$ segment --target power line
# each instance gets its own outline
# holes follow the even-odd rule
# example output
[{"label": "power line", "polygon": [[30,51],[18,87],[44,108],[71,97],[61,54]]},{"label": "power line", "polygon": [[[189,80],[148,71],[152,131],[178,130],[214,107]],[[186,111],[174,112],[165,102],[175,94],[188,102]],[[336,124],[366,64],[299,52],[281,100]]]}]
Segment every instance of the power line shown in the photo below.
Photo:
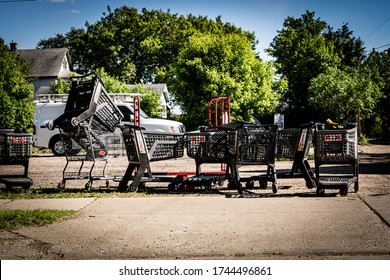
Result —
[{"label": "power line", "polygon": [[390,15],[383,23],[379,25],[376,29],[363,39],[364,40],[365,40],[369,37],[371,36],[379,30],[390,18]]},{"label": "power line", "polygon": [[386,44],[376,48],[374,49],[378,49],[388,46],[390,46],[390,42],[389,44]]}]

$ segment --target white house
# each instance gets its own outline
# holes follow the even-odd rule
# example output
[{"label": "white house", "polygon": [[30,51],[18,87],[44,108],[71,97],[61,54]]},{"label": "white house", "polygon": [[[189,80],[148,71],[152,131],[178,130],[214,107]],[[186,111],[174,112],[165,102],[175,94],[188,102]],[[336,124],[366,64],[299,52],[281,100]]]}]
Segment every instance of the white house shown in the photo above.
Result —
[{"label": "white house", "polygon": [[[155,92],[159,95],[160,99],[159,101],[162,108],[160,115],[161,118],[167,118],[169,117],[171,113],[171,109],[168,103],[169,101],[169,94],[167,86],[164,82],[160,84],[145,84],[144,86],[146,90],[149,90]],[[134,88],[137,86],[135,85],[130,85],[129,84],[130,88]],[[142,109],[142,105],[141,103],[141,107]]]},{"label": "white house", "polygon": [[51,48],[47,49],[35,49],[19,50],[15,50],[16,54],[25,60],[26,64],[31,67],[31,72],[28,78],[33,78],[34,90],[35,95],[41,94],[45,94],[49,93],[49,88],[50,84],[54,82],[57,78],[68,79],[71,74],[69,60],[70,59],[68,49],[66,48]]}]

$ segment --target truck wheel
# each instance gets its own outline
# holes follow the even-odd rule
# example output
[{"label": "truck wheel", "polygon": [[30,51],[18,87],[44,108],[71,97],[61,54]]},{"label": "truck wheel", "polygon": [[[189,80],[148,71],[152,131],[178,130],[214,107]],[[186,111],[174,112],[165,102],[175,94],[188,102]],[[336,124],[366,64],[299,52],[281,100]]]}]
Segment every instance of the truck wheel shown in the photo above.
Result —
[{"label": "truck wheel", "polygon": [[65,152],[67,151],[68,153],[68,155],[77,155],[80,151],[80,149],[72,149],[70,142],[69,144],[68,151],[67,149],[66,151],[66,146],[62,140],[60,135],[56,135],[52,137],[49,144],[49,148],[51,149],[53,154],[56,156],[65,156]]},{"label": "truck wheel", "polygon": [[57,156],[64,156],[65,154],[65,146],[60,136],[61,135],[56,135],[52,137],[49,144],[49,147],[54,155]]}]

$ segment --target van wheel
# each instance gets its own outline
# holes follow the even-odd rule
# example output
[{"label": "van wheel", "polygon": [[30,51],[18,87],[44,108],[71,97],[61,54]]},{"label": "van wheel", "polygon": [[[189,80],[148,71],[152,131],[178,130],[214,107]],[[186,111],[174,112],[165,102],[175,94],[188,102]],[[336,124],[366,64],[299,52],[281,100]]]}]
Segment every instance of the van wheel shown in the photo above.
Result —
[{"label": "van wheel", "polygon": [[[52,137],[49,144],[49,148],[51,149],[53,154],[56,156],[65,156],[65,152],[66,152],[71,156],[77,155],[80,151],[82,149],[78,148],[72,148],[72,145],[70,141],[68,142],[66,141],[64,145],[64,142],[62,140],[60,135],[56,135]],[[67,144],[68,146],[65,145]]]},{"label": "van wheel", "polygon": [[60,136],[61,135],[56,135],[52,137],[50,141],[49,147],[54,155],[57,156],[64,156],[65,154],[65,146]]}]

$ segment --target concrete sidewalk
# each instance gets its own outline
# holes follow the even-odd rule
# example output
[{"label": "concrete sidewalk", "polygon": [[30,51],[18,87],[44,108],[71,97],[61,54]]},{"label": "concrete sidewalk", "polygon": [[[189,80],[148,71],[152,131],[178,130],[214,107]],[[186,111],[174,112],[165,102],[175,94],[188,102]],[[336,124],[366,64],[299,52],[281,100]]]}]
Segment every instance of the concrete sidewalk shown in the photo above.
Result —
[{"label": "concrete sidewalk", "polygon": [[0,209],[22,209],[26,210],[41,209],[67,210],[79,210],[84,208],[93,202],[97,198],[60,198],[56,199],[13,199],[15,200],[7,199],[0,199]]},{"label": "concrete sidewalk", "polygon": [[379,217],[390,226],[390,195],[384,195],[382,196],[359,196]]},{"label": "concrete sidewalk", "polygon": [[39,227],[27,227],[4,232],[0,240],[0,256],[4,259],[188,259],[390,259],[390,213],[389,209],[390,195],[361,197],[354,192],[345,197],[337,196],[320,197],[310,196],[246,196],[171,196],[127,198],[107,198],[8,200],[1,201],[1,209],[21,209],[44,208],[81,209],[82,213],[75,218]]},{"label": "concrete sidewalk", "polygon": [[[24,209],[26,210],[39,209],[74,210],[80,210],[86,207],[95,201],[98,198],[60,198],[56,199],[13,199],[15,200],[7,199],[0,199],[0,209]],[[386,223],[390,226],[390,195],[374,196],[370,196],[358,195],[359,198],[377,215]],[[100,204],[108,209],[105,210],[109,213],[112,206],[109,199],[99,198]],[[128,203],[126,199],[117,199],[116,203],[120,204],[122,202],[127,204]]]}]

